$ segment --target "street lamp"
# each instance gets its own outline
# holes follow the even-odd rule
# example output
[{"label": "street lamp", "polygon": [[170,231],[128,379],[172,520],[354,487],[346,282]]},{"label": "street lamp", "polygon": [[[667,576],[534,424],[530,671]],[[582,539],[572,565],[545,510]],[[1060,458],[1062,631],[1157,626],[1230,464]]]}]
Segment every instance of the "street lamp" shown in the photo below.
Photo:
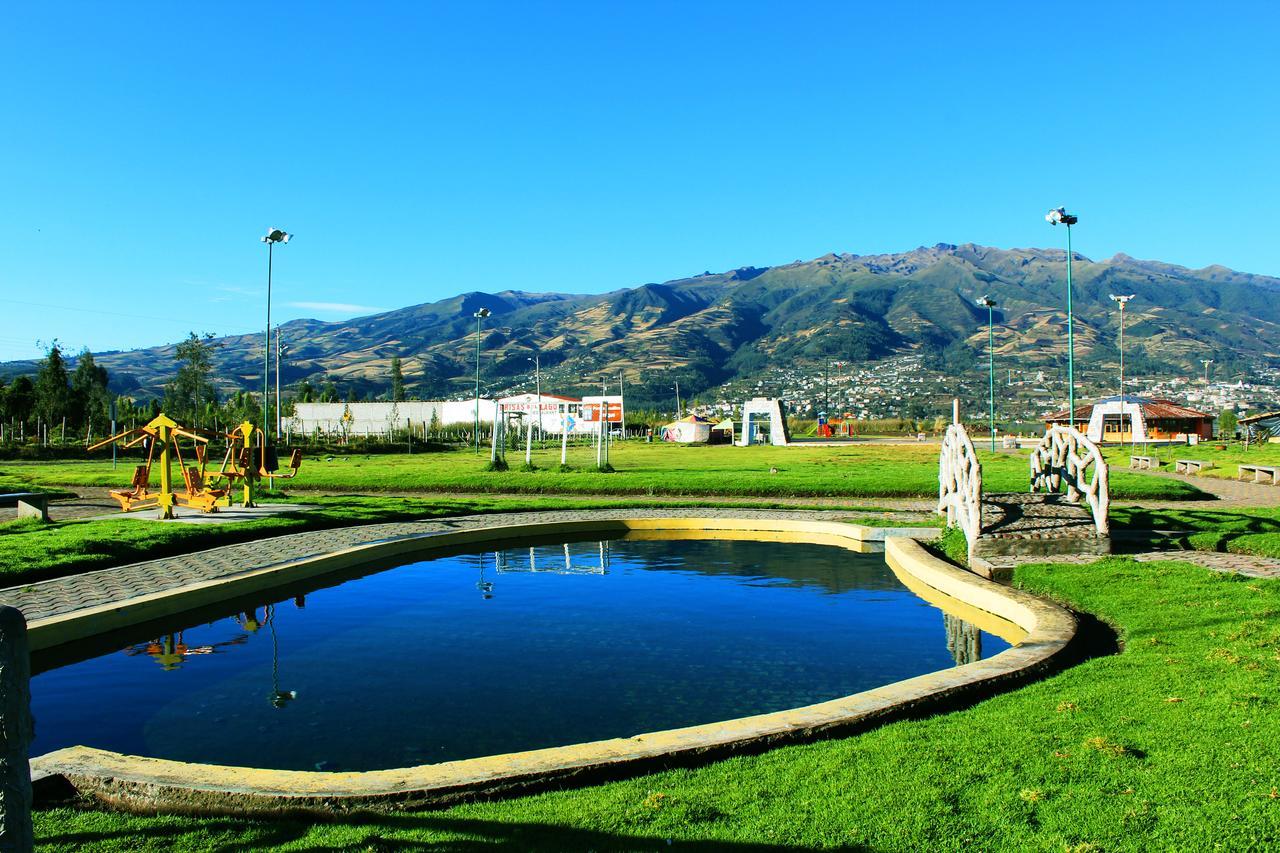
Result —
[{"label": "street lamp", "polygon": [[474,431],[475,451],[478,455],[480,451],[479,427],[480,383],[479,385],[480,369],[481,325],[483,319],[491,316],[491,311],[487,308],[481,308],[472,315],[476,320],[476,347],[475,370],[475,408]]},{"label": "street lamp", "polygon": [[[1112,294],[1108,297],[1118,304],[1120,312],[1120,338],[1119,342],[1120,360],[1120,391],[1121,413],[1121,424],[1123,428],[1124,416],[1125,391],[1124,352],[1125,312],[1127,303],[1135,297],[1135,295],[1120,295]],[[1132,418],[1130,425],[1132,433]]]},{"label": "street lamp", "polygon": [[537,418],[539,441],[541,442],[543,438],[542,405],[542,399],[540,381],[540,354],[536,353],[531,357],[527,357],[527,361],[532,361],[535,365],[535,382],[537,402]]},{"label": "street lamp", "polygon": [[989,344],[988,348],[989,360],[989,422],[991,449],[994,453],[996,449],[996,432],[994,414],[994,329],[993,311],[997,304],[990,296],[984,295],[977,300],[978,305],[987,308],[989,323]]},{"label": "street lamp", "polygon": [[1064,207],[1049,210],[1045,218],[1053,226],[1064,224],[1067,229],[1067,298],[1068,340],[1068,386],[1069,398],[1068,415],[1070,428],[1075,430],[1074,419],[1074,348],[1072,294],[1072,265],[1071,226],[1078,222],[1078,217],[1067,213]]},{"label": "street lamp", "polygon": [[1215,361],[1212,359],[1204,359],[1201,360],[1204,367],[1204,380],[1206,385],[1208,385],[1209,377],[1209,366]]},{"label": "street lamp", "polygon": [[274,245],[278,243],[287,244],[293,235],[272,226],[260,241],[268,245],[268,283],[264,340],[263,414],[262,421],[264,453],[271,434],[268,427],[270,393],[269,392],[271,345],[270,347],[272,271]]}]

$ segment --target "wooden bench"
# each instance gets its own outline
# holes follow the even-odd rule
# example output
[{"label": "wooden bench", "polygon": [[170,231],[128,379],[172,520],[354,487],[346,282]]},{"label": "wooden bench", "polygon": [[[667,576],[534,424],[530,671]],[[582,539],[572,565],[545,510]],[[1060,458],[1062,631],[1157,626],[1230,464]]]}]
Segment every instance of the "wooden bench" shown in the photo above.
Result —
[{"label": "wooden bench", "polygon": [[1130,462],[1129,469],[1148,470],[1159,469],[1162,463],[1160,459],[1156,457],[1144,456],[1129,456]]},{"label": "wooden bench", "polygon": [[1238,464],[1238,479],[1244,480],[1246,471],[1252,472],[1253,476],[1253,482],[1258,483],[1268,482],[1272,485],[1280,485],[1280,467],[1274,466],[1253,465],[1247,464]]},{"label": "wooden bench", "polygon": [[5,507],[16,506],[18,518],[38,518],[44,521],[49,521],[48,506],[51,495],[46,493],[12,493],[0,495],[0,506]]},{"label": "wooden bench", "polygon": [[1213,463],[1200,460],[1183,459],[1175,461],[1175,470],[1177,473],[1192,474],[1197,474],[1205,470],[1210,469],[1215,467]]}]

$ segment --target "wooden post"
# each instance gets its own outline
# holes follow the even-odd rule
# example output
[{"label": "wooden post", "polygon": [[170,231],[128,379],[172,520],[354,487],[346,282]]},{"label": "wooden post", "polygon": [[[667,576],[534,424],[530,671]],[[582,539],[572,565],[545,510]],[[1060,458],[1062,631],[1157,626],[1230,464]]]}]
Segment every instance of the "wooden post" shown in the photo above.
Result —
[{"label": "wooden post", "polygon": [[953,398],[953,424],[960,424],[960,410],[958,398]]},{"label": "wooden post", "polygon": [[21,611],[9,606],[0,606],[0,723],[3,747],[0,751],[0,851],[30,851],[35,848],[31,813],[32,793],[28,755],[28,748],[34,732],[30,708],[30,669],[26,622]]}]

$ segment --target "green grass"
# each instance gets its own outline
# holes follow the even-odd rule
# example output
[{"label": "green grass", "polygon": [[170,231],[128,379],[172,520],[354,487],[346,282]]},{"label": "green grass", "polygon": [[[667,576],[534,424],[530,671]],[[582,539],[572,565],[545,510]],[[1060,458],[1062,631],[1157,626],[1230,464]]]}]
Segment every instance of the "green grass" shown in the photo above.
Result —
[{"label": "green grass", "polygon": [[[613,508],[639,505],[636,500],[538,496],[453,498],[328,496],[311,496],[295,499],[318,505],[318,509],[220,525],[192,525],[133,519],[81,520],[43,523],[32,519],[0,523],[0,587],[9,586],[288,533],[361,524],[482,513],[533,510]],[[852,506],[844,509],[860,513],[849,521],[875,526],[931,526],[932,520],[899,519],[889,510],[868,506]],[[661,503],[664,508],[721,506],[714,500],[672,500]],[[763,501],[727,505],[747,509],[774,509],[780,505]]]},{"label": "green grass", "polygon": [[[1164,462],[1162,470],[1173,471],[1175,461],[1179,459],[1193,459],[1211,462],[1217,467],[1204,471],[1201,476],[1230,479],[1238,476],[1237,464],[1241,463],[1274,466],[1280,466],[1280,444],[1254,444],[1246,451],[1240,442],[1221,445],[1217,442],[1204,442],[1195,446],[1181,445],[1150,445],[1146,451],[1140,443],[1134,451],[1129,445],[1105,448],[1104,454],[1115,468],[1128,468],[1130,454],[1155,456]],[[1224,446],[1222,450],[1216,448]]]},{"label": "green grass", "polygon": [[548,850],[808,850],[812,849],[1122,851],[1274,848],[1280,841],[1280,772],[1274,759],[1280,724],[1275,686],[1280,670],[1280,583],[1220,575],[1182,563],[1140,563],[1113,557],[1093,566],[1024,566],[1015,575],[1022,587],[1070,602],[1120,627],[1124,653],[1088,661],[1053,677],[952,713],[887,725],[855,737],[776,749],[771,752],[585,788],[419,814],[394,814],[365,823],[342,820],[331,823],[132,816],[64,808],[38,812],[35,820],[43,849],[128,850],[475,850],[496,847]]},{"label": "green grass", "polygon": [[[301,489],[370,492],[431,491],[522,494],[707,495],[782,497],[928,497],[937,495],[938,446],[865,444],[777,448],[770,447],[686,446],[629,442],[616,444],[610,459],[617,472],[604,474],[594,470],[594,453],[584,446],[571,449],[569,472],[559,471],[559,448],[548,448],[534,453],[535,470],[522,470],[523,454],[509,453],[510,471],[485,471],[489,456],[461,450],[428,454],[328,456],[305,459],[299,478],[288,485]],[[125,463],[113,472],[109,462],[5,462],[0,468],[2,476],[38,483],[85,486],[118,487],[128,482],[133,463]],[[1189,483],[1119,471],[1112,476],[1112,496],[1117,499],[1200,499],[1206,496]],[[1026,454],[982,453],[987,491],[1024,491],[1029,483]]]},{"label": "green grass", "polygon": [[1246,508],[1226,510],[1174,509],[1149,510],[1135,507],[1111,509],[1112,524],[1117,529],[1189,531],[1189,535],[1178,537],[1178,544],[1199,550],[1222,551],[1280,558],[1280,508]]}]

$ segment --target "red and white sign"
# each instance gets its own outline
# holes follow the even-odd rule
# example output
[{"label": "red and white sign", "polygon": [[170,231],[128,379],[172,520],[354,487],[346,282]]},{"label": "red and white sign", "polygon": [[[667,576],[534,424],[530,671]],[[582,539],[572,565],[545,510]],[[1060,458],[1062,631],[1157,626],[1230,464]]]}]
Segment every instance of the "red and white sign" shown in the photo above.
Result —
[{"label": "red and white sign", "polygon": [[581,420],[592,423],[599,423],[602,419],[602,411],[605,419],[608,423],[621,423],[623,415],[623,401],[621,396],[598,396],[594,397],[584,397],[580,408]]}]

